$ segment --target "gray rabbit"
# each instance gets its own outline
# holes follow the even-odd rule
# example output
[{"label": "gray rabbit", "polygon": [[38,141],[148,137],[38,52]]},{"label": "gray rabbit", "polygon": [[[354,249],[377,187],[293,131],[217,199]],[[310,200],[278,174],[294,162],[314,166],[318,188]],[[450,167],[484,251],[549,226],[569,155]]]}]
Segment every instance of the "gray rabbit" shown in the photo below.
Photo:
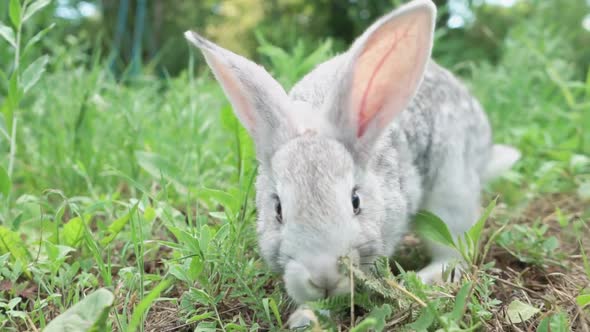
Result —
[{"label": "gray rabbit", "polygon": [[[339,268],[338,257],[349,256],[355,264],[366,267],[379,255],[391,256],[418,209],[428,209],[445,221],[454,236],[462,235],[477,220],[480,209],[480,193],[483,184],[511,167],[521,156],[515,148],[492,144],[490,124],[479,103],[453,75],[430,59],[437,8],[428,0],[415,0],[382,17],[366,30],[346,52],[320,65],[300,81],[289,94],[260,66],[213,43],[190,31],[186,32],[185,37],[201,50],[232,105],[237,116],[254,140],[259,167],[256,188],[259,244],[262,256],[273,269],[282,273],[288,294],[299,304],[312,300],[350,291],[350,281]],[[452,250],[430,242],[433,261],[417,274],[426,282],[441,280],[443,268],[459,256]],[[308,323],[308,317],[299,310],[289,319],[292,327]]]}]

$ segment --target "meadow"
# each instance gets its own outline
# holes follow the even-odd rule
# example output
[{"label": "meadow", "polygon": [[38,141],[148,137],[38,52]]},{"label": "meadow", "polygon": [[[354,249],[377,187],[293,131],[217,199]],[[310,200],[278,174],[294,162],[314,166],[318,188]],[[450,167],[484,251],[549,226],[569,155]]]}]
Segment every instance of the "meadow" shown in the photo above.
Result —
[{"label": "meadow", "polygon": [[[281,331],[295,306],[287,297],[280,276],[271,273],[258,254],[253,185],[257,169],[252,142],[235,118],[228,102],[197,51],[192,51],[183,72],[162,77],[149,72],[125,80],[112,74],[102,54],[88,36],[69,35],[63,43],[45,44],[52,32],[52,26],[28,28],[49,1],[11,1],[8,17],[0,27],[0,290],[0,331],[81,331]],[[416,235],[410,234],[394,260],[379,259],[371,274],[348,267],[358,289],[351,295],[309,303],[318,313],[314,331],[590,331],[590,223],[590,60],[580,61],[580,50],[588,47],[552,17],[555,8],[539,6],[535,13],[513,24],[496,46],[501,54],[496,61],[462,61],[444,41],[443,29],[435,42],[435,57],[461,76],[482,103],[493,125],[495,141],[516,146],[524,155],[515,168],[485,189],[484,215],[461,243],[451,243],[436,216],[420,214],[418,224],[432,230],[427,235],[458,248],[469,263],[466,274],[457,283],[423,286],[412,271],[426,261]],[[271,72],[287,87],[316,65],[337,52],[331,40],[282,48],[260,38],[257,52]],[[319,314],[320,309],[330,309],[330,317]]]}]

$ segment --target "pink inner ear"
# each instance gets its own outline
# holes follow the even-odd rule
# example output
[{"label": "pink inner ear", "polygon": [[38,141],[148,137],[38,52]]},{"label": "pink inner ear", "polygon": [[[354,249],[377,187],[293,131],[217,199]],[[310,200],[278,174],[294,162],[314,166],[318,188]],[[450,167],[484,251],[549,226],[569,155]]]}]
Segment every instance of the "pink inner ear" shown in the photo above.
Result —
[{"label": "pink inner ear", "polygon": [[[375,98],[369,99],[368,97],[374,84],[376,79],[382,68],[386,63],[388,59],[393,53],[399,45],[401,40],[408,37],[408,27],[400,37],[397,36],[397,31],[393,31],[390,45],[372,71],[363,94],[359,108],[358,126],[357,137],[361,137],[364,133],[367,125],[374,113],[379,111],[379,108],[383,107],[385,96],[387,95],[383,94],[376,95]],[[388,87],[379,86],[375,89],[385,89]],[[377,84],[381,83],[382,82],[377,82]],[[371,105],[368,105],[370,101]]]},{"label": "pink inner ear", "polygon": [[429,55],[428,48],[430,41],[427,35],[431,33],[430,16],[417,12],[400,17],[394,18],[379,28],[371,35],[364,45],[362,52],[356,60],[352,88],[352,112],[356,112],[357,130],[356,134],[359,138],[363,136],[371,123],[375,123],[377,128],[384,128],[395,115],[404,109],[412,96],[421,77]]}]

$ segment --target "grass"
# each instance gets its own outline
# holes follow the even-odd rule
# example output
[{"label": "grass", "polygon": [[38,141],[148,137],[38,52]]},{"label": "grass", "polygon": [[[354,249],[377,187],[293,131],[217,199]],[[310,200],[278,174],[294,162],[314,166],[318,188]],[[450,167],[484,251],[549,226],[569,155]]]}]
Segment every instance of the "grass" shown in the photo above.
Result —
[{"label": "grass", "polygon": [[[14,119],[3,112],[1,129],[10,135],[0,135],[0,164],[6,171],[13,162],[9,190],[0,189],[0,331],[37,331],[97,289],[106,288],[114,294],[113,302],[95,303],[111,310],[104,327],[109,331],[232,331],[281,330],[293,306],[282,287],[280,276],[271,274],[257,253],[252,183],[255,171],[252,143],[238,124],[219,88],[206,71],[195,75],[190,62],[186,74],[163,80],[147,75],[126,83],[116,82],[96,55],[85,55],[86,43],[73,37],[69,45],[56,47],[47,58],[47,73],[12,105]],[[350,269],[358,287],[350,311],[351,297],[335,298],[311,304],[314,309],[331,309],[332,318],[317,316],[322,328],[336,330],[444,330],[589,331],[588,304],[590,300],[590,266],[587,262],[590,185],[590,72],[586,67],[582,75],[571,63],[575,50],[561,30],[548,28],[542,18],[532,18],[514,27],[502,43],[503,57],[498,64],[461,64],[467,82],[483,103],[495,128],[496,140],[517,146],[524,156],[513,171],[488,188],[488,203],[499,193],[499,201],[471,250],[480,250],[463,279],[456,284],[426,286],[419,283],[411,272],[404,272],[423,259],[419,240],[409,234],[397,257],[396,277],[382,260],[371,275]],[[329,44],[313,54],[300,45],[292,52],[281,52],[266,43],[260,50],[279,72],[274,73],[288,86],[310,66],[332,53]],[[11,103],[10,80],[23,77],[30,60],[11,76],[5,75],[3,106]]]}]

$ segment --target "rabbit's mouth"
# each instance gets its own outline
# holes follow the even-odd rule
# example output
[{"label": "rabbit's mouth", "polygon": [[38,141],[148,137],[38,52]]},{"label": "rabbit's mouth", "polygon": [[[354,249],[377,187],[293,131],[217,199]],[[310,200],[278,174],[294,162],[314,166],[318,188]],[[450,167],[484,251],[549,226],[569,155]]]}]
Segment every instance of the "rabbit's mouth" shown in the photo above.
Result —
[{"label": "rabbit's mouth", "polygon": [[[286,287],[288,293],[297,303],[302,304],[308,301],[312,301],[332,296],[345,294],[350,292],[351,284],[350,277],[341,266],[338,257],[322,254],[297,260],[293,259],[288,261],[285,267],[284,279]],[[352,255],[348,257],[354,262],[359,262],[359,255],[357,251]]]},{"label": "rabbit's mouth", "polygon": [[302,304],[306,302],[326,298],[332,296],[344,294],[350,292],[350,281],[348,277],[342,274],[313,278],[310,275],[301,264],[295,263],[291,263],[287,265],[284,278],[288,294],[298,303]]}]

